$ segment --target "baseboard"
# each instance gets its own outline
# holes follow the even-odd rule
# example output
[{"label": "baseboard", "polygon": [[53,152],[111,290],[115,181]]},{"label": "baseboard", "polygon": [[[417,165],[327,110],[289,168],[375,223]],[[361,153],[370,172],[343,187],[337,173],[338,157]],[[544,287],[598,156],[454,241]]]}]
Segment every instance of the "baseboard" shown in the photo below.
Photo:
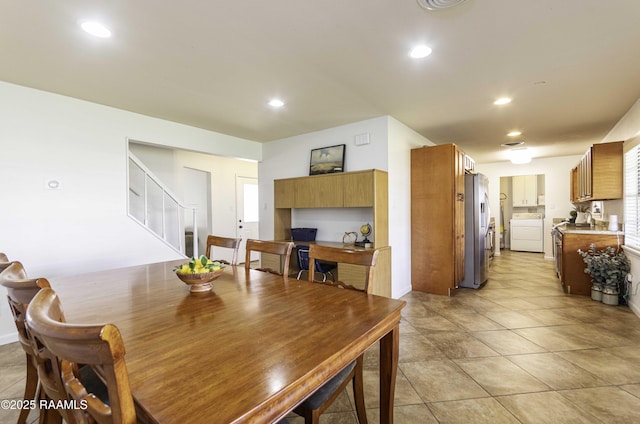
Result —
[{"label": "baseboard", "polygon": [[628,305],[631,310],[636,316],[640,318],[640,307],[633,303],[629,303]]},{"label": "baseboard", "polygon": [[0,345],[4,345],[16,342],[18,341],[18,334],[19,333],[15,332],[13,333],[2,335],[0,337]]}]

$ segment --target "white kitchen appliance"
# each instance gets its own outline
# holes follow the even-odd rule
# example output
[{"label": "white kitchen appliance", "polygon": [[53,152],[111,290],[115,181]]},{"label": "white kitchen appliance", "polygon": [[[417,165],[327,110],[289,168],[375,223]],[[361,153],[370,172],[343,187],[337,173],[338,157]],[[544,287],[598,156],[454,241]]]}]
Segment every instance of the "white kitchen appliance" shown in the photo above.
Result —
[{"label": "white kitchen appliance", "polygon": [[510,222],[511,231],[510,232],[510,250],[533,252],[544,252],[543,220],[542,213],[514,213]]}]

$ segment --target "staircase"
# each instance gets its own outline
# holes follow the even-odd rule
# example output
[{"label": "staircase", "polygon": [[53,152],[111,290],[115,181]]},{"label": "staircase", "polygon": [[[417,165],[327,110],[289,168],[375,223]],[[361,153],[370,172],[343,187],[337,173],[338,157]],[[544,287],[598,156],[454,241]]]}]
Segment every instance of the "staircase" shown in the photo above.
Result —
[{"label": "staircase", "polygon": [[133,153],[128,151],[128,216],[149,231],[169,246],[183,255],[198,256],[197,214],[196,208],[182,203]]}]

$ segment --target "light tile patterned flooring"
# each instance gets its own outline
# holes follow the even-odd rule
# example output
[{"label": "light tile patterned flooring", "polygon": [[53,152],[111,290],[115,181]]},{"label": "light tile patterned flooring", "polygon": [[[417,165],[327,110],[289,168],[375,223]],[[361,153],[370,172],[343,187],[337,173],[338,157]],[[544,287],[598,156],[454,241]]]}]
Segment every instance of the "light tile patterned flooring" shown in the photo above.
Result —
[{"label": "light tile patterned flooring", "polygon": [[[402,297],[407,302],[401,325],[399,369],[397,379],[394,416],[397,424],[434,423],[487,424],[514,423],[640,423],[640,320],[626,307],[605,306],[586,297],[564,295],[555,276],[552,262],[544,260],[542,254],[504,251],[492,262],[489,281],[481,290],[461,289],[453,298],[413,292]],[[17,344],[0,346],[0,399],[21,397],[24,380],[24,355]],[[365,389],[369,423],[379,423],[378,395],[377,350],[376,345],[365,356]],[[352,393],[349,388],[320,419],[322,424],[357,424],[353,408]],[[0,423],[15,422],[15,415],[0,410]],[[302,418],[290,415],[290,424],[303,423]]]}]

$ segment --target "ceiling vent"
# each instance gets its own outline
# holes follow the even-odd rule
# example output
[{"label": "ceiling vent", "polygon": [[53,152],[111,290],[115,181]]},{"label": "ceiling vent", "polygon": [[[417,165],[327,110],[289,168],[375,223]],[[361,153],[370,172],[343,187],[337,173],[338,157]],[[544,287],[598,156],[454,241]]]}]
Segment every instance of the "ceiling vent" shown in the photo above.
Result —
[{"label": "ceiling vent", "polygon": [[417,0],[418,4],[422,7],[429,10],[437,10],[446,9],[457,5],[464,2],[466,0]]},{"label": "ceiling vent", "polygon": [[515,141],[511,142],[507,142],[500,145],[502,146],[507,147],[512,147],[524,144],[524,141]]}]

